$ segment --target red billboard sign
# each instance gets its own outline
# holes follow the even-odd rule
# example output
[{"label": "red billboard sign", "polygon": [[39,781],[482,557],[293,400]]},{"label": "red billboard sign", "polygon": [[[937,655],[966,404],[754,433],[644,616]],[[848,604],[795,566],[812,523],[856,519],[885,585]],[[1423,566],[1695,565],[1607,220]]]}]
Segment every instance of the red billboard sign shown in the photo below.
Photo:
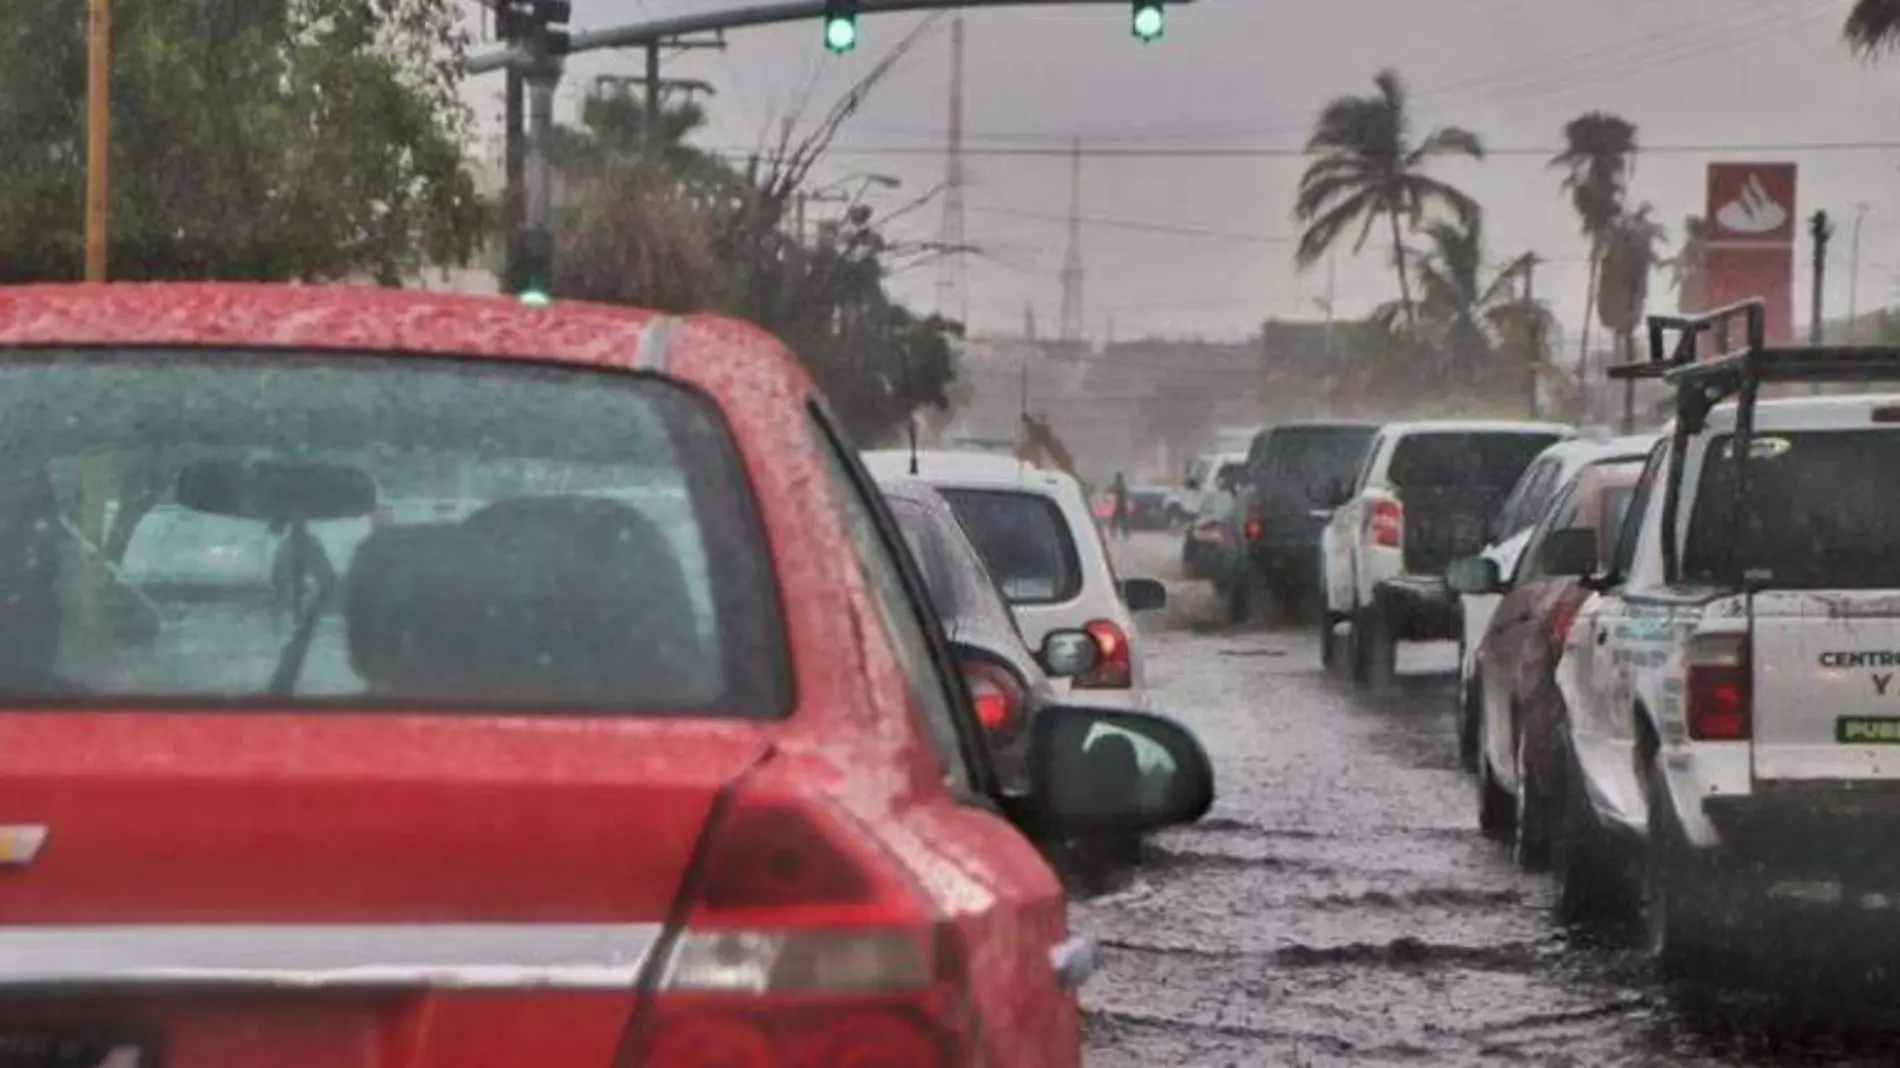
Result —
[{"label": "red billboard sign", "polygon": [[[1794,339],[1793,318],[1794,248],[1798,232],[1796,164],[1788,163],[1712,163],[1707,172],[1705,223],[1706,250],[1700,308],[1690,310],[1698,311],[1755,298],[1764,300],[1766,336],[1771,343],[1787,343]],[[1742,337],[1730,338],[1730,346],[1740,345]]]}]

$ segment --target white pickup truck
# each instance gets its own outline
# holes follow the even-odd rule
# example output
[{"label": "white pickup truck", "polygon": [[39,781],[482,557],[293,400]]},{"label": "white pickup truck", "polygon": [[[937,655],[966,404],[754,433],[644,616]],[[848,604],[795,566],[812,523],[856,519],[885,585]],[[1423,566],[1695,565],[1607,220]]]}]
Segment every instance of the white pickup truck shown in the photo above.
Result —
[{"label": "white pickup truck", "polygon": [[[1736,921],[1766,919],[1782,899],[1877,905],[1900,886],[1900,716],[1900,495],[1892,491],[1900,463],[1900,395],[1861,394],[1757,401],[1762,387],[1784,382],[1900,382],[1900,349],[1774,349],[1763,345],[1759,301],[1697,317],[1651,319],[1651,360],[1639,376],[1665,378],[1678,389],[1678,418],[1653,451],[1633,497],[1611,571],[1585,580],[1598,592],[1578,613],[1556,675],[1568,712],[1565,829],[1557,849],[1561,906],[1579,919],[1640,905],[1652,954],[1670,972],[1707,965],[1751,944]],[[1697,361],[1695,339],[1745,315],[1750,342],[1738,351]],[[1596,565],[1581,547],[1560,573],[1585,575]],[[1662,333],[1678,329],[1689,342],[1665,354]]]},{"label": "white pickup truck", "polygon": [[[1395,422],[1382,426],[1370,444],[1356,479],[1308,487],[1309,500],[1328,523],[1319,536],[1320,587],[1324,600],[1320,631],[1322,662],[1330,669],[1344,666],[1356,682],[1381,687],[1392,680],[1399,641],[1453,641],[1462,636],[1459,599],[1445,583],[1444,571],[1452,561],[1481,551],[1500,506],[1534,459],[1550,445],[1575,435],[1571,427],[1551,423],[1488,421]],[[1346,643],[1339,641],[1340,624],[1349,624]]]}]

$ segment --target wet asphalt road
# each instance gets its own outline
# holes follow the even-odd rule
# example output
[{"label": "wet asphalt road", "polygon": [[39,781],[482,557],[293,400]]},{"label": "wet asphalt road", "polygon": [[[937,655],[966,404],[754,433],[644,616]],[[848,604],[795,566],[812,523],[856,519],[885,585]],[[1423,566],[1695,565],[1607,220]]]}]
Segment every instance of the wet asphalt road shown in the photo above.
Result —
[{"label": "wet asphalt road", "polygon": [[[1078,897],[1073,920],[1103,943],[1103,967],[1085,991],[1091,1067],[1404,1065],[1721,1066],[1900,1064],[1900,941],[1886,940],[1845,970],[1793,965],[1740,989],[1667,986],[1615,935],[1568,933],[1550,919],[1551,880],[1516,872],[1503,851],[1477,834],[1472,781],[1458,767],[1449,721],[1456,650],[1449,646],[1404,646],[1401,687],[1390,699],[1371,701],[1321,672],[1312,635],[1293,631],[1234,631],[1202,624],[1213,616],[1202,588],[1172,582],[1176,607],[1145,624],[1150,676],[1170,711],[1197,730],[1215,760],[1219,794],[1214,811],[1200,825],[1162,833],[1146,846],[1143,866]],[[1178,542],[1151,535],[1116,549],[1122,574],[1175,578]],[[1892,979],[1878,971],[1887,959],[1897,962]]]}]

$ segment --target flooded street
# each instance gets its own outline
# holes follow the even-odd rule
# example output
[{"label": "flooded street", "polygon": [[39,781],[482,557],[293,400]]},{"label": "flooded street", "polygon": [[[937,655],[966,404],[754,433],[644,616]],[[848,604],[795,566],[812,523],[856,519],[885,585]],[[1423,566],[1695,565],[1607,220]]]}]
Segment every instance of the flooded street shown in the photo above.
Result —
[{"label": "flooded street", "polygon": [[[1390,700],[1368,701],[1321,672],[1313,636],[1298,631],[1229,631],[1205,626],[1205,588],[1171,582],[1178,606],[1147,626],[1149,668],[1169,710],[1198,731],[1217,765],[1219,798],[1202,824],[1154,838],[1142,869],[1077,902],[1075,922],[1104,943],[1103,968],[1086,990],[1092,1066],[1469,1065],[1876,1065],[1900,1058],[1900,984],[1881,973],[1886,950],[1846,967],[1859,978],[1848,990],[1793,962],[1747,991],[1668,987],[1657,979],[1640,953],[1610,939],[1591,946],[1551,921],[1551,879],[1515,872],[1504,851],[1477,833],[1472,781],[1459,769],[1449,722],[1456,650],[1449,646],[1403,646],[1401,688]],[[1174,578],[1179,543],[1156,535],[1117,547],[1122,574]]]}]

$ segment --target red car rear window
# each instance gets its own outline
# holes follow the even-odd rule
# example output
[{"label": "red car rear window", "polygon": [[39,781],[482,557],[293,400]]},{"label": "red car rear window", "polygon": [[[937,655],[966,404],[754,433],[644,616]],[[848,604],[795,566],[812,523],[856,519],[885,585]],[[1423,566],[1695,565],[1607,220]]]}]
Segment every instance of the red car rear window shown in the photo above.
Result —
[{"label": "red car rear window", "polygon": [[772,717],[788,711],[789,683],[782,629],[758,517],[722,418],[706,398],[657,377],[483,361],[273,353],[63,352],[18,352],[0,371],[0,445],[10,461],[0,473],[0,704],[321,705]]}]

